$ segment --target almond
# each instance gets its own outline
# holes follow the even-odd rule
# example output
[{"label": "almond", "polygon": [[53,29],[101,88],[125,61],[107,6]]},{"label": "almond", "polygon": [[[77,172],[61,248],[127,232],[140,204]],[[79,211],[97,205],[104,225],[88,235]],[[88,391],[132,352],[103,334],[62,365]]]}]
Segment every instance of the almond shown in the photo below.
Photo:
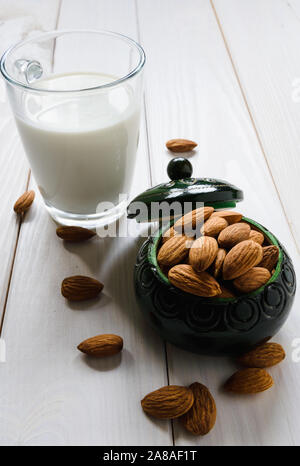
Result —
[{"label": "almond", "polygon": [[172,139],[166,142],[166,146],[170,151],[178,153],[192,151],[197,145],[198,144],[193,141],[185,139]]},{"label": "almond", "polygon": [[207,387],[197,382],[191,384],[189,388],[192,390],[194,397],[194,403],[190,410],[185,413],[180,419],[183,425],[187,430],[195,435],[204,435],[208,433],[214,426],[216,419],[216,405],[213,397]]},{"label": "almond", "polygon": [[271,376],[264,369],[258,368],[246,368],[238,371],[231,376],[227,381],[224,386],[225,390],[241,394],[252,394],[264,391],[270,388],[273,384],[273,380]]},{"label": "almond", "polygon": [[200,272],[206,270],[212,263],[215,259],[218,251],[218,244],[215,238],[207,236],[203,236],[195,240],[189,252],[189,263],[195,271]]},{"label": "almond", "polygon": [[67,299],[71,301],[81,301],[96,298],[103,288],[103,284],[98,281],[98,280],[85,276],[78,275],[65,278],[62,283],[61,288],[61,292],[63,296]]},{"label": "almond", "polygon": [[264,243],[264,235],[262,233],[255,230],[251,230],[249,235],[249,239],[253,240],[254,241],[261,245]]},{"label": "almond", "polygon": [[182,234],[180,233],[175,231],[174,226],[171,227],[163,233],[162,238],[162,244],[163,244],[167,241],[174,236],[179,236]]},{"label": "almond", "polygon": [[219,217],[223,218],[227,221],[229,225],[240,222],[243,216],[243,215],[237,212],[233,211],[229,211],[223,210],[225,211],[217,211],[212,214],[212,217]]},{"label": "almond", "polygon": [[191,265],[185,264],[181,264],[175,266],[171,268],[168,274],[168,278],[172,285],[188,293],[203,297],[212,297],[217,295],[221,293],[221,288],[217,281],[210,275],[206,272],[195,272]]},{"label": "almond", "polygon": [[262,286],[266,284],[271,277],[271,273],[267,269],[260,267],[254,267],[245,273],[234,280],[233,283],[234,287],[241,293],[250,293],[256,290]]},{"label": "almond", "polygon": [[18,198],[14,205],[14,210],[17,214],[21,214],[26,212],[30,207],[34,200],[35,196],[35,192],[32,190],[28,191],[27,191],[22,195]]},{"label": "almond", "polygon": [[214,278],[218,278],[221,275],[222,271],[223,263],[225,259],[226,255],[226,250],[221,248],[219,248],[215,259],[213,264],[212,265],[212,273],[214,277]]},{"label": "almond", "polygon": [[85,228],[74,226],[61,226],[56,229],[56,232],[57,236],[64,240],[68,242],[80,242],[85,241],[91,238],[97,234],[93,231]]},{"label": "almond", "polygon": [[249,367],[264,368],[273,366],[281,362],[285,357],[285,352],[283,348],[280,344],[274,343],[265,343],[257,347],[246,353],[238,358],[238,363],[244,366]]},{"label": "almond", "polygon": [[228,226],[228,223],[224,218],[220,217],[210,217],[204,224],[201,229],[200,232],[201,230],[202,235],[214,237],[216,236],[224,229]]},{"label": "almond", "polygon": [[233,292],[225,287],[226,286],[220,285],[221,289],[221,294],[220,294],[216,297],[221,298],[234,298],[236,297]]},{"label": "almond", "polygon": [[198,227],[200,228],[203,224],[210,216],[214,211],[214,207],[201,207],[188,213],[176,221],[174,225],[174,228],[176,231],[183,232],[186,234],[190,234],[192,232],[196,233],[196,228]]},{"label": "almond", "polygon": [[171,267],[179,263],[184,261],[188,255],[189,251],[189,248],[191,244],[191,239],[183,235],[178,236],[174,236],[164,243],[159,250],[157,257],[158,262],[160,266]]},{"label": "almond", "polygon": [[237,244],[249,238],[250,230],[251,230],[249,224],[245,223],[236,223],[229,226],[221,231],[218,237],[218,242],[221,248],[229,249],[233,247]]},{"label": "almond", "polygon": [[80,343],[77,348],[82,352],[89,355],[99,357],[104,357],[114,355],[118,353],[122,350],[123,346],[123,340],[120,336],[112,334],[105,334],[101,335],[98,335],[87,339]]},{"label": "almond", "polygon": [[257,243],[251,240],[247,240],[239,243],[230,250],[226,256],[224,260],[223,267],[223,276],[224,280],[231,280],[238,277],[242,275],[255,266],[261,261],[263,253],[262,247]]},{"label": "almond", "polygon": [[194,400],[194,396],[192,390],[188,388],[174,385],[166,386],[152,392],[145,396],[141,401],[142,408],[146,414],[161,419],[172,419],[180,417],[188,411],[192,407]]},{"label": "almond", "polygon": [[267,269],[271,272],[276,266],[278,261],[279,255],[279,249],[278,247],[273,245],[274,246],[269,246],[263,247],[263,257],[261,261],[258,265],[259,267],[263,267]]}]

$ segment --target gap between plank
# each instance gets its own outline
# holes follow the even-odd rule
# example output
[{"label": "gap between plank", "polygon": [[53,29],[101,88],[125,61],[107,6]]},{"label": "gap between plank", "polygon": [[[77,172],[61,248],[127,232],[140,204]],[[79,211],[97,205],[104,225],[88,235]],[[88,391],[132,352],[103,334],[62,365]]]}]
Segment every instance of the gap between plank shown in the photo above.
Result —
[{"label": "gap between plank", "polygon": [[[3,328],[7,305],[10,288],[15,261],[18,244],[20,235],[20,232],[24,217],[26,213],[21,216],[20,215],[16,239],[13,252],[13,255],[10,268],[7,286],[2,313],[0,325],[0,337],[2,336],[2,332]],[[31,170],[29,168],[29,170],[26,183],[25,191],[27,191],[29,186]]]},{"label": "gap between plank", "polygon": [[[168,348],[167,343],[164,339],[164,343],[165,359],[166,368],[167,378],[167,385],[170,385],[169,371],[168,356]],[[171,418],[170,423],[171,421],[172,442],[173,446],[175,446],[175,437],[174,426],[174,422]]]},{"label": "gap between plank", "polygon": [[[60,15],[61,11],[62,5],[63,0],[59,0],[58,8],[57,12],[57,16],[55,26],[55,30],[57,30],[59,22]],[[53,47],[52,56],[52,72],[54,68],[55,58],[56,43],[57,39],[55,38]]]},{"label": "gap between plank", "polygon": [[[153,180],[151,163],[150,150],[150,140],[149,136],[148,117],[146,101],[145,92],[143,98],[144,110],[143,115],[145,123],[146,143],[147,152],[147,156],[149,171],[150,182],[151,188],[153,185]],[[168,356],[167,341],[163,340],[164,349],[165,363],[167,379],[167,385],[170,385],[169,368],[168,360]],[[136,16],[136,22],[137,34],[138,42],[141,43],[141,39],[139,19],[139,15],[138,4],[137,0],[134,0]],[[172,441],[172,445],[175,446],[175,442],[174,425],[173,420],[170,420],[171,426]]]},{"label": "gap between plank", "polygon": [[[147,115],[148,115],[146,102],[145,93],[145,91],[143,94],[144,114],[143,116],[145,124],[146,139],[147,155],[148,164],[149,170],[150,185],[153,186],[153,180],[151,164],[150,153],[149,129],[148,126],[148,119]],[[136,16],[136,20],[137,38],[139,43],[141,43],[141,38],[139,20],[139,13],[137,0],[134,0]]]},{"label": "gap between plank", "polygon": [[243,99],[245,106],[250,118],[251,123],[255,132],[258,142],[260,148],[267,166],[269,173],[274,186],[285,217],[297,250],[300,254],[300,250],[299,248],[292,229],[282,200],[274,178],[266,153],[255,122],[254,116],[253,116],[248,103],[247,98],[237,71],[237,68],[234,61],[223,29],[213,1],[214,0],[209,0],[222,38],[229,58]]}]

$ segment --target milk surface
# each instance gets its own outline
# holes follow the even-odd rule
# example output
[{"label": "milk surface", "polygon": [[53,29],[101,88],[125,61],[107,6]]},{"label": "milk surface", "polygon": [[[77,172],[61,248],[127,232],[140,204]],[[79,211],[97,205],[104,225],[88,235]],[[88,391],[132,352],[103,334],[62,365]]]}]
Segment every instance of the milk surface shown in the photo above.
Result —
[{"label": "milk surface", "polygon": [[[134,96],[129,84],[124,84],[112,88],[108,91],[86,91],[68,96],[50,93],[35,97],[31,95],[26,103],[28,111],[24,118],[16,117],[17,125],[38,186],[47,204],[61,210],[72,213],[87,214],[94,214],[99,202],[108,201],[118,205],[119,193],[129,193],[135,160],[139,133],[139,108],[134,100]],[[115,81],[116,77],[93,73],[76,73],[72,74],[55,75],[48,79],[43,79],[35,83],[36,88],[52,90],[74,90],[93,87]]]}]

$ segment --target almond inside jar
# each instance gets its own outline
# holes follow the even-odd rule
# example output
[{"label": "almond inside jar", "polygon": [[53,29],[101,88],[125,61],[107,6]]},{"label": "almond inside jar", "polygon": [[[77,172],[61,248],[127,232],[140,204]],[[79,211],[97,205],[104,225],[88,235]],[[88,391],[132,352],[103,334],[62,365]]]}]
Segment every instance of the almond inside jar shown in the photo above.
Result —
[{"label": "almond inside jar", "polygon": [[[279,255],[279,249],[275,237],[273,242],[271,238],[273,235],[267,232],[246,218],[241,218],[240,221],[235,223],[235,230],[245,230],[244,227],[239,227],[240,224],[246,224],[250,227],[248,239],[243,241],[248,241],[257,257],[251,260],[248,268],[247,263],[248,250],[243,252],[246,258],[246,265],[242,262],[240,271],[235,272],[235,279],[225,280],[222,274],[222,264],[218,263],[223,259],[217,256],[225,256],[234,248],[225,249],[224,253],[217,255],[208,248],[204,253],[212,254],[212,257],[205,257],[208,267],[200,273],[196,270],[187,266],[191,267],[190,252],[189,246],[185,254],[181,252],[181,257],[177,260],[176,256],[177,252],[176,244],[180,236],[173,226],[165,228],[161,236],[158,241],[157,254],[157,267],[164,282],[172,285],[186,292],[194,295],[219,299],[234,299],[246,295],[259,290],[269,282],[274,274],[278,263]],[[260,264],[264,256],[265,247],[271,249],[270,246],[273,246],[273,250],[269,251],[269,255],[277,256],[276,262],[270,271]],[[164,247],[164,256],[168,257],[168,242],[172,237],[173,249],[172,266],[168,264],[168,260],[165,260],[163,264],[159,261],[161,248]],[[201,290],[204,281],[204,291],[199,291],[196,279],[200,281]],[[196,240],[202,234],[199,234],[192,239]],[[199,255],[199,260],[203,258],[200,250]],[[247,244],[238,247],[244,249]],[[242,242],[237,241],[234,247]],[[218,235],[214,237],[218,242]],[[188,238],[190,247],[191,240]],[[199,275],[195,277],[194,272]],[[219,246],[218,250],[223,249]],[[183,282],[181,284],[180,276]],[[218,261],[216,268],[216,261]]]}]

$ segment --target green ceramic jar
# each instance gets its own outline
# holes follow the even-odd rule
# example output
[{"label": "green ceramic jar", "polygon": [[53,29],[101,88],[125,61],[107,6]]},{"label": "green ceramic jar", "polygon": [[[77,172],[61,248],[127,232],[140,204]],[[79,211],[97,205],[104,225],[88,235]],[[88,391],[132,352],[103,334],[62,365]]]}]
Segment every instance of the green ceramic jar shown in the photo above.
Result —
[{"label": "green ceramic jar", "polygon": [[[219,298],[203,298],[182,291],[171,285],[168,279],[159,268],[156,257],[163,232],[172,225],[173,221],[160,227],[156,233],[145,241],[139,251],[135,267],[134,280],[137,299],[141,310],[150,323],[164,339],[186,350],[198,353],[217,354],[239,353],[271,338],[278,332],[287,318],[295,296],[296,280],[293,264],[285,249],[276,237],[264,227],[251,219],[242,219],[263,234],[267,244],[279,246],[279,258],[276,269],[268,283],[254,292],[240,297],[223,299]],[[192,206],[201,201],[215,208],[231,208],[243,198],[243,193],[236,187],[220,180],[185,178],[161,185],[145,192],[136,198],[139,202],[143,199],[148,207],[147,212],[148,220],[152,220],[149,210],[152,200],[178,200],[191,202]],[[134,201],[129,207],[129,216],[133,217]],[[142,219],[147,220],[144,213]]]}]

